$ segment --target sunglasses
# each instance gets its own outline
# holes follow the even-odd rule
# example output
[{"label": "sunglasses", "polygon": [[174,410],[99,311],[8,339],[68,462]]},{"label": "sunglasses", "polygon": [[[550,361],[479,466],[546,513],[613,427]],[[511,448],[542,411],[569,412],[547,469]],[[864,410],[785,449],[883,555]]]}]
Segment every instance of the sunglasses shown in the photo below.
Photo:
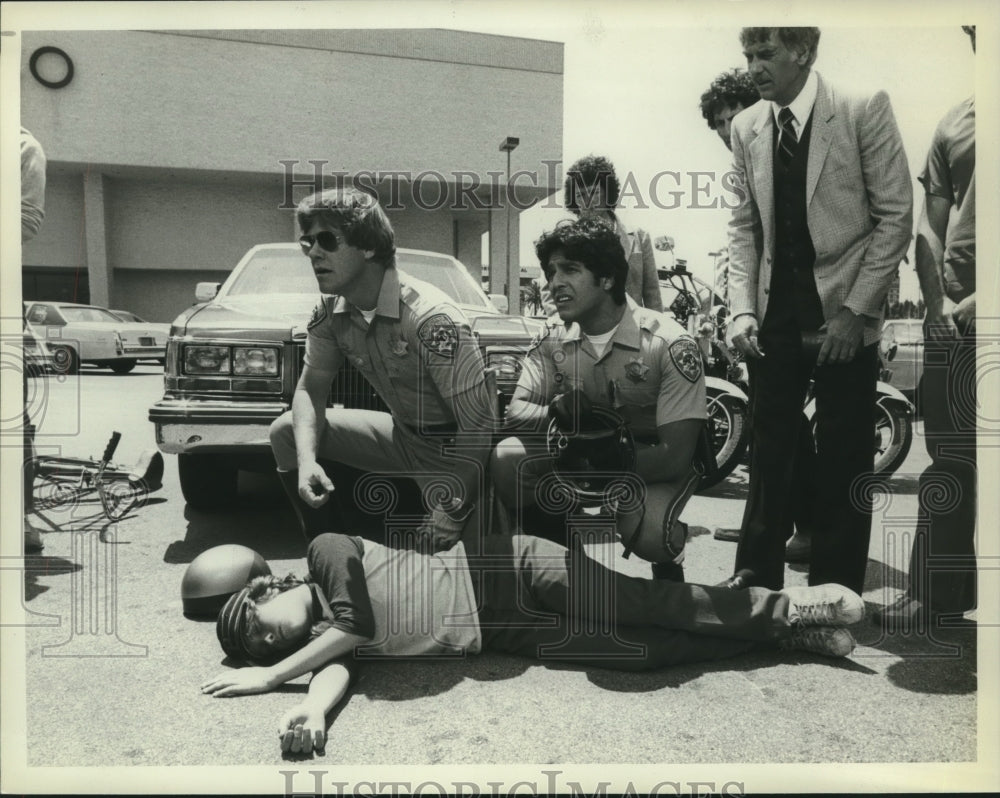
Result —
[{"label": "sunglasses", "polygon": [[323,231],[313,235],[303,235],[298,239],[304,253],[308,254],[312,249],[314,244],[318,243],[321,248],[328,252],[336,252],[340,248],[341,243],[333,232],[327,231]]}]

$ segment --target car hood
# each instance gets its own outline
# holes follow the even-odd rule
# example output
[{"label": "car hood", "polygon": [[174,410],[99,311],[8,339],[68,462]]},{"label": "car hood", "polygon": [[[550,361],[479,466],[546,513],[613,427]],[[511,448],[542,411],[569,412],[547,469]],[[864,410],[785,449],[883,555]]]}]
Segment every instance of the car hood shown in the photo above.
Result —
[{"label": "car hood", "polygon": [[[201,338],[230,337],[250,337],[267,340],[285,340],[290,337],[304,334],[313,309],[319,301],[319,294],[282,294],[277,295],[225,298],[193,306],[182,313],[171,325],[171,335]],[[495,317],[496,313],[478,307],[458,305],[471,320],[480,316]]]},{"label": "car hood", "polygon": [[288,294],[284,295],[242,297],[212,301],[196,305],[184,311],[171,325],[171,335],[201,338],[230,337],[251,337],[269,340],[286,340],[294,331],[304,333],[312,311],[319,299],[319,295],[307,294]]}]

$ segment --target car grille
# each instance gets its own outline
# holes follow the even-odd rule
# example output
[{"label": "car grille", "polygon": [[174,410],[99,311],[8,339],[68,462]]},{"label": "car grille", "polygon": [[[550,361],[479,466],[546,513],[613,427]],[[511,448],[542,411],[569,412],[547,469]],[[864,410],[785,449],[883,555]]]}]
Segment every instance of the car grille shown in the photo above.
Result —
[{"label": "car grille", "polygon": [[[353,409],[364,409],[389,412],[388,408],[365,377],[354,367],[345,360],[337,375],[332,387],[327,406],[340,406]],[[300,344],[297,348],[297,368],[296,381],[301,372],[305,353],[305,346]]]}]

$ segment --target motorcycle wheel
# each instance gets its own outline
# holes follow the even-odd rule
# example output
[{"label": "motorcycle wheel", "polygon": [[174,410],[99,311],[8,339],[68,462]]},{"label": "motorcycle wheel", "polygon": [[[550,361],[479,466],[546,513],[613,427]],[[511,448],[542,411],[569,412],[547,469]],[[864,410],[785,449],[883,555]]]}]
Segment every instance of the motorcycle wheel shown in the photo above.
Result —
[{"label": "motorcycle wheel", "polygon": [[913,431],[912,418],[903,410],[891,403],[886,407],[878,403],[875,409],[874,474],[888,477],[900,467],[908,455],[913,441]]},{"label": "motorcycle wheel", "polygon": [[736,467],[743,457],[747,449],[750,433],[747,405],[739,399],[730,395],[709,389],[707,393],[707,408],[709,416],[714,423],[713,445],[717,466],[715,473],[702,477],[698,486],[699,492],[708,488],[724,480]]}]

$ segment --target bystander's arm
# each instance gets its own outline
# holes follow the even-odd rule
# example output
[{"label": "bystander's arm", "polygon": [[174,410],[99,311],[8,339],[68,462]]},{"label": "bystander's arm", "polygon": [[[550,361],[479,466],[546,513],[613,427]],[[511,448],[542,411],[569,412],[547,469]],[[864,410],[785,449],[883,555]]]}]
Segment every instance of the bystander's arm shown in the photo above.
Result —
[{"label": "bystander's arm", "polygon": [[959,335],[953,314],[956,308],[945,293],[943,276],[944,266],[944,244],[952,202],[949,198],[926,193],[923,209],[917,227],[915,249],[915,266],[926,307],[924,324],[925,334],[929,339],[953,339]]}]

